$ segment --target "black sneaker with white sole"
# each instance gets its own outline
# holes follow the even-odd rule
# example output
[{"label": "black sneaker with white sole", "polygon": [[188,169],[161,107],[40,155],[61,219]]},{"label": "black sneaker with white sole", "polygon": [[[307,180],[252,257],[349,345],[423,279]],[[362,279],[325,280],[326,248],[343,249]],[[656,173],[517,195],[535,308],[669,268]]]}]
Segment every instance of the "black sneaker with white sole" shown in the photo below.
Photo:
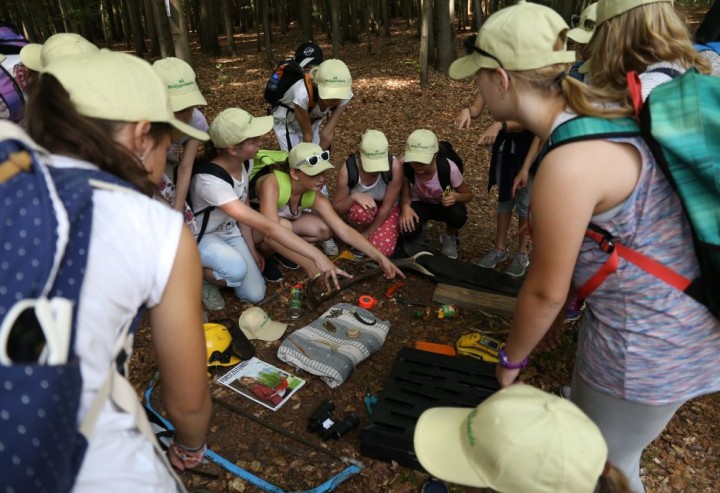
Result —
[{"label": "black sneaker with white sole", "polygon": [[287,258],[279,254],[275,254],[273,257],[281,266],[290,270],[297,270],[299,267],[299,265]]},{"label": "black sneaker with white sole", "polygon": [[271,282],[275,283],[279,282],[283,280],[283,275],[279,268],[276,260],[272,257],[266,259],[265,266],[262,274],[264,278],[267,282]]}]

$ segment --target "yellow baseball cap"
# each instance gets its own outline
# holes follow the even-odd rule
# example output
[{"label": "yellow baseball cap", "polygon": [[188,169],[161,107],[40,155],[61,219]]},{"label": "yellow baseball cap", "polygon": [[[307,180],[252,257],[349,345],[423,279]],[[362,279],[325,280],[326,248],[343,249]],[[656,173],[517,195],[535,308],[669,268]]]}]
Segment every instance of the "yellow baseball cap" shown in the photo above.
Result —
[{"label": "yellow baseball cap", "polygon": [[363,169],[367,172],[385,172],[389,170],[388,150],[389,144],[383,132],[370,129],[365,131],[361,139],[360,148],[360,158]]},{"label": "yellow baseball cap", "polygon": [[320,98],[325,99],[349,99],[352,95],[351,87],[352,85],[352,78],[349,69],[345,63],[336,59],[331,59],[323,62],[315,69],[313,69],[313,81],[317,84]]},{"label": "yellow baseball cap", "polygon": [[518,4],[502,9],[491,15],[482,26],[476,38],[473,53],[457,60],[450,66],[449,73],[452,78],[459,79],[469,77],[482,68],[492,69],[501,67],[507,70],[523,71],[536,69],[550,65],[575,62],[575,51],[556,51],[554,47],[560,34],[569,28],[561,16],[551,8],[535,3],[520,1]]},{"label": "yellow baseball cap", "polygon": [[168,123],[180,132],[199,140],[208,140],[208,135],[176,119],[171,107],[166,85],[147,61],[131,55],[103,49],[58,59],[45,66],[43,72],[55,76],[70,95],[71,100],[80,114],[88,117],[125,122],[138,122],[143,120]]},{"label": "yellow baseball cap", "polygon": [[436,136],[432,131],[425,129],[417,129],[411,133],[406,142],[405,147],[404,162],[417,162],[425,164],[431,163],[435,155],[439,150],[438,140]]},{"label": "yellow baseball cap", "polygon": [[598,2],[597,13],[597,24],[600,25],[609,19],[620,15],[630,10],[643,5],[654,3],[667,2],[672,3],[672,0],[601,0]]},{"label": "yellow baseball cap", "polygon": [[[591,4],[581,12],[580,16],[577,19],[577,23],[575,27],[569,31],[567,35],[569,39],[581,44],[587,44],[593,36],[597,22],[597,9],[598,3],[596,2]],[[577,16],[573,16],[574,19]]]},{"label": "yellow baseball cap", "polygon": [[329,160],[330,151],[323,151],[320,146],[312,143],[302,142],[293,147],[288,156],[288,163],[291,169],[297,169],[310,176],[315,176],[334,167]]},{"label": "yellow baseball cap", "polygon": [[156,61],[153,65],[153,68],[167,85],[169,95],[173,111],[178,112],[193,106],[203,106],[208,104],[198,88],[196,81],[196,74],[190,65],[181,59],[173,57],[170,57]]},{"label": "yellow baseball cap", "polygon": [[253,307],[244,311],[239,318],[238,325],[247,338],[251,340],[256,339],[267,341],[274,341],[280,338],[287,328],[287,324],[279,322],[273,321],[263,309],[259,307]]},{"label": "yellow baseball cap", "polygon": [[43,44],[31,43],[24,46],[19,52],[20,60],[24,66],[34,71],[38,72],[42,71],[41,52]]},{"label": "yellow baseball cap", "polygon": [[247,139],[261,136],[269,132],[273,126],[273,116],[254,117],[246,111],[238,108],[228,108],[220,113],[213,121],[209,128],[210,139],[217,148],[223,149],[238,144]]},{"label": "yellow baseball cap", "polygon": [[432,475],[441,479],[468,486],[486,488],[505,493],[593,493],[607,461],[607,446],[598,427],[573,402],[524,384],[516,384],[496,392],[475,408],[438,407],[429,409],[420,416],[414,431],[414,449],[419,462]]}]

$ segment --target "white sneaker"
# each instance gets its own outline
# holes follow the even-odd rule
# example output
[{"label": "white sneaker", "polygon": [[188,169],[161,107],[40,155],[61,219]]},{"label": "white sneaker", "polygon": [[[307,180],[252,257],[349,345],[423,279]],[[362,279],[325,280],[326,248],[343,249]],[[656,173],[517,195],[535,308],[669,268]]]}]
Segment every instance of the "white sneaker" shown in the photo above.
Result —
[{"label": "white sneaker", "polygon": [[329,257],[333,257],[339,254],[339,248],[331,237],[331,239],[322,242],[322,248],[325,254]]},{"label": "white sneaker", "polygon": [[207,281],[203,280],[202,293],[202,301],[208,311],[215,311],[224,310],[225,305],[224,299],[219,289],[219,287]]},{"label": "white sneaker", "polygon": [[458,258],[457,245],[457,236],[455,235],[450,236],[445,234],[441,234],[440,239],[442,246],[441,253],[449,258],[454,259]]}]

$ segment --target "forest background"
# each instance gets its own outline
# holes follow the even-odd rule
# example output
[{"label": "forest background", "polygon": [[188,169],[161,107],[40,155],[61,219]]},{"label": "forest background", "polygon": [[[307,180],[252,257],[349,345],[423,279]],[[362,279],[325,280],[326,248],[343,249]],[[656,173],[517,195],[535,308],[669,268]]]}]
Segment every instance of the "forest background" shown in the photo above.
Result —
[{"label": "forest background", "polygon": [[[193,65],[208,106],[202,109],[209,121],[226,107],[239,107],[258,115],[266,113],[262,93],[271,69],[305,40],[314,39],[324,50],[326,56],[345,60],[353,75],[354,97],[336,130],[332,160],[336,166],[357,147],[362,132],[369,127],[385,131],[393,153],[401,154],[406,137],[416,128],[429,128],[454,145],[466,163],[466,178],[476,196],[469,207],[469,220],[460,237],[460,259],[475,262],[493,245],[495,226],[495,192],[487,193],[489,149],[477,144],[479,134],[491,121],[487,112],[466,131],[455,130],[454,115],[473,100],[474,80],[454,81],[447,76],[447,68],[462,52],[461,42],[493,12],[513,2],[487,0],[0,0],[0,20],[20,27],[32,42],[42,42],[56,32],[78,32],[101,47],[132,52],[150,61],[167,56],[179,56]],[[351,410],[368,422],[362,398],[368,388],[380,394],[399,350],[421,340],[450,344],[459,336],[473,330],[503,339],[509,328],[509,321],[486,313],[465,313],[459,319],[423,321],[412,318],[406,308],[382,297],[389,284],[380,278],[359,284],[335,299],[353,303],[359,294],[371,294],[380,300],[373,312],[392,323],[392,331],[382,349],[361,365],[341,387],[331,390],[314,376],[301,375],[308,383],[275,414],[214,384],[213,397],[230,402],[264,422],[317,442],[305,429],[309,414],[325,399],[333,399],[340,417]],[[664,433],[648,448],[642,462],[642,475],[650,493],[720,491],[720,394],[695,400],[683,406]],[[343,469],[343,464],[216,405],[209,440],[212,449],[268,481],[294,490],[311,488]],[[340,441],[321,444],[329,452],[363,461],[365,470],[339,487],[338,492],[418,491],[427,478],[424,473],[361,456],[357,429]],[[575,325],[569,324],[561,347],[551,354],[534,356],[522,379],[550,392],[569,383],[573,365]],[[148,323],[141,324],[130,376],[140,395],[156,371]],[[202,468],[214,478],[185,473],[182,477],[188,487],[202,487],[217,491],[260,491],[210,463]],[[277,288],[281,295],[263,306],[275,320],[285,321],[289,288],[302,274],[288,272],[281,286],[269,285],[269,295]],[[432,305],[433,282],[413,276],[400,293],[408,299]],[[710,5],[702,2],[676,2],[694,32]],[[254,342],[259,358],[294,374],[295,370],[276,358],[278,342]],[[589,0],[558,0],[547,2],[569,21],[571,15],[581,12]],[[237,318],[247,306],[226,292],[226,309],[213,318]],[[289,330],[303,326],[322,313],[307,311]],[[265,148],[278,147],[272,133],[264,138]],[[431,230],[434,239],[441,231],[435,226]],[[452,491],[470,491],[454,485]],[[215,378],[225,370],[213,370]]]}]

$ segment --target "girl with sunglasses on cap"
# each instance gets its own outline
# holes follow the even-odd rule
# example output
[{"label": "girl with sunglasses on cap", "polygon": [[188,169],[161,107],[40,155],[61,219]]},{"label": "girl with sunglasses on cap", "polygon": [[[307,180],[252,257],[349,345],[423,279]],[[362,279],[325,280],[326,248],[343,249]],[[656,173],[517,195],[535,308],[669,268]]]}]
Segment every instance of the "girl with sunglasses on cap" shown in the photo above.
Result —
[{"label": "girl with sunglasses on cap", "polygon": [[[533,264],[520,291],[511,330],[496,373],[502,387],[513,384],[528,357],[552,325],[561,323],[570,285],[581,286],[598,272],[609,256],[584,235],[590,222],[610,232],[621,244],[638,251],[691,280],[700,276],[688,222],[679,201],[641,137],[598,139],[567,143],[546,154],[534,178],[532,201]],[[599,427],[609,447],[609,460],[622,470],[636,493],[644,492],[639,473],[641,455],[645,447],[660,434],[677,409],[688,399],[720,390],[716,361],[720,348],[720,323],[705,306],[665,282],[621,259],[617,268],[586,300],[587,310],[580,329],[571,398]],[[453,78],[469,77],[478,71],[477,85],[495,119],[515,119],[545,141],[558,126],[579,115],[606,117],[631,116],[624,94],[610,88],[588,86],[566,76],[576,54],[565,49],[568,26],[557,13],[539,4],[521,3],[493,14],[480,29],[474,53],[455,62],[449,71]],[[602,0],[597,8],[600,19]]]},{"label": "girl with sunglasses on cap", "polygon": [[[286,164],[264,169],[254,177],[252,187],[259,204],[261,213],[272,221],[283,225],[308,242],[314,243],[326,240],[334,233],[347,244],[361,251],[379,264],[388,279],[398,276],[405,277],[400,270],[362,235],[342,220],[338,215],[330,202],[320,191],[325,184],[324,172],[335,168],[329,161],[330,153],[315,144],[302,142],[290,151]],[[303,259],[292,252],[280,253],[295,262],[299,263]],[[259,231],[255,231],[256,241],[265,242],[267,238]],[[305,209],[309,209],[314,213],[307,213]]]},{"label": "girl with sunglasses on cap", "polygon": [[333,206],[338,214],[347,215],[348,222],[386,256],[393,255],[399,234],[399,207],[398,200],[403,181],[403,169],[401,161],[388,153],[388,142],[384,134],[377,130],[367,130],[361,138],[359,151],[350,155],[339,171],[336,182],[337,188],[333,201]]},{"label": "girl with sunglasses on cap", "polygon": [[[338,287],[337,274],[347,275],[341,270],[336,268],[325,255],[279,224],[266,218],[248,205],[248,169],[261,146],[261,137],[272,129],[272,117],[255,117],[240,108],[229,108],[220,113],[210,125],[211,146],[205,158],[209,163],[202,164],[204,169],[196,167],[190,186],[190,201],[197,216],[198,227],[196,234],[203,265],[205,280],[215,286],[231,286],[238,298],[252,302],[260,302],[265,296],[265,281],[261,273],[265,265],[265,258],[256,250],[253,233],[262,235],[273,250],[286,254],[293,252],[311,277],[321,273],[326,281],[331,278],[334,285]],[[217,167],[225,175],[225,179],[217,175]],[[232,179],[231,185],[226,179]]]},{"label": "girl with sunglasses on cap", "polygon": [[[171,128],[203,141],[208,136],[174,119],[165,85],[146,61],[130,55],[103,50],[60,59],[45,66],[31,93],[27,111],[28,133],[51,153],[52,167],[101,170],[127,182],[127,187],[99,188],[93,194],[94,207],[86,270],[80,295],[74,351],[79,358],[82,376],[82,397],[77,423],[82,422],[102,385],[117,365],[112,350],[121,327],[133,320],[141,307],[148,308],[153,344],[162,382],[161,398],[176,434],[168,452],[171,463],[178,469],[193,468],[202,461],[212,407],[207,382],[205,344],[199,304],[201,266],[194,239],[178,213],[150,198],[164,170]],[[141,408],[131,391],[131,402],[121,402],[113,389],[102,407],[72,491],[175,492],[179,487],[151,432],[145,436],[140,421],[148,421],[143,411],[135,415],[122,409]],[[111,381],[114,388],[123,377],[117,372]]]}]

